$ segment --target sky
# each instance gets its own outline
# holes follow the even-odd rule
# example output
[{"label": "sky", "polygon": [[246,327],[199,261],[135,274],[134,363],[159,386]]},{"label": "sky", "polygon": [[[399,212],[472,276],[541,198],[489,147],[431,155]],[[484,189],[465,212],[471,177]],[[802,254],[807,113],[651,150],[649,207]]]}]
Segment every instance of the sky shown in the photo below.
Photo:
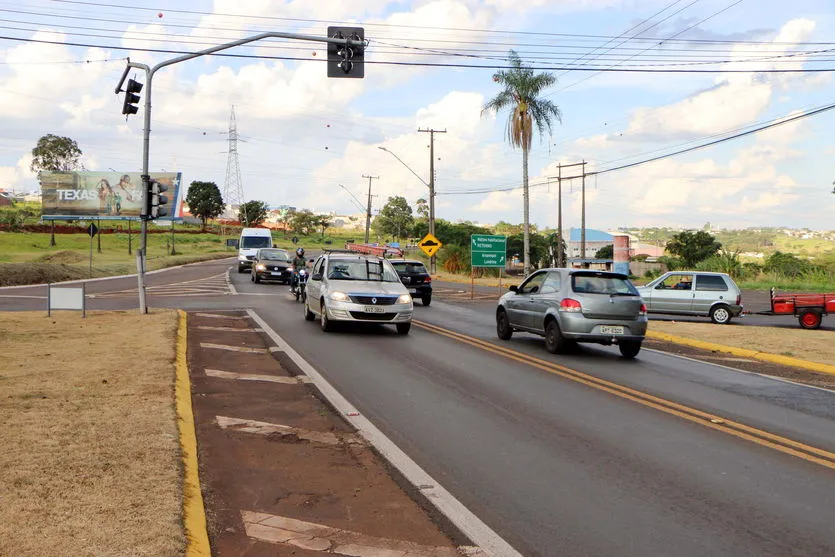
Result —
[{"label": "sky", "polygon": [[[364,79],[328,79],[324,43],[293,39],[267,39],[162,68],[155,74],[152,87],[150,171],[181,171],[184,183],[213,180],[226,193],[231,111],[235,108],[241,181],[245,199],[343,214],[365,211],[370,175],[375,213],[395,194],[413,203],[429,194],[430,135],[418,129],[436,129],[434,151],[437,218],[485,223],[522,222],[522,152],[505,141],[508,112],[483,112],[483,106],[501,90],[492,77],[513,48],[534,71],[553,73],[557,83],[542,94],[560,108],[562,118],[536,137],[529,158],[531,221],[542,227],[556,227],[561,188],[563,228],[581,226],[583,189],[587,228],[648,227],[782,227],[834,230],[835,109],[681,155],[645,161],[835,104],[831,69],[835,71],[835,13],[829,0],[358,0],[204,0],[116,1],[0,0],[0,188],[26,192],[39,188],[36,175],[29,171],[32,147],[47,132],[76,140],[87,170],[141,171],[145,87],[137,116],[121,115],[123,96],[114,92],[128,60],[152,66],[177,56],[270,31],[325,38],[328,25],[363,26],[368,44]],[[583,167],[557,168],[585,161],[586,177],[557,181],[555,176],[579,176]],[[130,76],[145,83],[144,71],[131,70]]]}]

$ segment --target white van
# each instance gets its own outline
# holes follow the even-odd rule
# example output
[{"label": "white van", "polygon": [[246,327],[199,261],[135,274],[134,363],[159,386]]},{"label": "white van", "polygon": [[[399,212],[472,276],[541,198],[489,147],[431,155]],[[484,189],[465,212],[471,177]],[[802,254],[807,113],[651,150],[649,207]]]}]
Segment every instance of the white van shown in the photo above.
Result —
[{"label": "white van", "polygon": [[241,233],[238,243],[238,272],[242,273],[251,269],[253,259],[254,259],[258,249],[263,248],[269,248],[273,247],[271,230],[264,228],[244,228]]}]

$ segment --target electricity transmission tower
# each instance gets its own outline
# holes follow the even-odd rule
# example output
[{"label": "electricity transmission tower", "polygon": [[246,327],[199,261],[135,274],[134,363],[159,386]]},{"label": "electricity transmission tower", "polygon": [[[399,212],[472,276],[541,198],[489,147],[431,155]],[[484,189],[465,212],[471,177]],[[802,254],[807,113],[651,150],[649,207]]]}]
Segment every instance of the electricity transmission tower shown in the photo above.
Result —
[{"label": "electricity transmission tower", "polygon": [[230,119],[228,137],[229,146],[228,151],[227,167],[223,197],[226,207],[226,217],[235,218],[237,209],[245,202],[241,178],[237,144],[239,139],[236,122],[235,109],[233,104]]}]

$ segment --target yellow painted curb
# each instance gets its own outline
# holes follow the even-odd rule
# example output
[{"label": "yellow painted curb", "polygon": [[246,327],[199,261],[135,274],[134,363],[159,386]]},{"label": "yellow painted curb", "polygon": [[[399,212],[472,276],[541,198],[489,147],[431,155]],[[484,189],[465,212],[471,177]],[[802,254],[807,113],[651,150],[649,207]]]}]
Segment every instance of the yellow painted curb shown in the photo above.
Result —
[{"label": "yellow painted curb", "polygon": [[198,475],[197,444],[192,405],[190,382],[187,361],[187,317],[184,311],[178,309],[179,321],[176,354],[176,380],[175,395],[184,473],[183,488],[183,518],[187,542],[186,557],[211,556],[210,546],[207,531],[205,511]]},{"label": "yellow painted curb", "polygon": [[771,353],[729,346],[687,338],[660,332],[646,331],[646,337],[703,349],[729,353],[737,356],[751,358],[772,363],[800,368],[819,373],[835,375],[835,365],[829,365]]}]

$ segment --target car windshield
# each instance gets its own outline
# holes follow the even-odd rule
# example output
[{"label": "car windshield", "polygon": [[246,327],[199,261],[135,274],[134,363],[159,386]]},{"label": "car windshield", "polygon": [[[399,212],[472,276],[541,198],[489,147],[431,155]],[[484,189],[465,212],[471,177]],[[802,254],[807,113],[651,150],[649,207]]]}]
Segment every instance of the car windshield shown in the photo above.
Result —
[{"label": "car windshield", "polygon": [[382,260],[361,259],[353,260],[331,259],[328,264],[328,279],[337,280],[377,281],[386,282],[400,282],[400,278],[389,262]]},{"label": "car windshield", "polygon": [[640,294],[628,279],[617,276],[592,273],[574,273],[572,276],[572,288],[574,292],[581,293],[613,295],[636,296]]},{"label": "car windshield", "polygon": [[276,261],[289,262],[289,257],[287,253],[283,251],[277,250],[261,250],[260,254],[260,258],[265,260]]},{"label": "car windshield", "polygon": [[415,274],[428,274],[427,270],[423,263],[417,262],[391,262],[392,266],[400,273]]},{"label": "car windshield", "polygon": [[256,248],[266,248],[271,247],[272,243],[271,237],[261,236],[243,236],[241,243],[241,248],[251,249]]}]

